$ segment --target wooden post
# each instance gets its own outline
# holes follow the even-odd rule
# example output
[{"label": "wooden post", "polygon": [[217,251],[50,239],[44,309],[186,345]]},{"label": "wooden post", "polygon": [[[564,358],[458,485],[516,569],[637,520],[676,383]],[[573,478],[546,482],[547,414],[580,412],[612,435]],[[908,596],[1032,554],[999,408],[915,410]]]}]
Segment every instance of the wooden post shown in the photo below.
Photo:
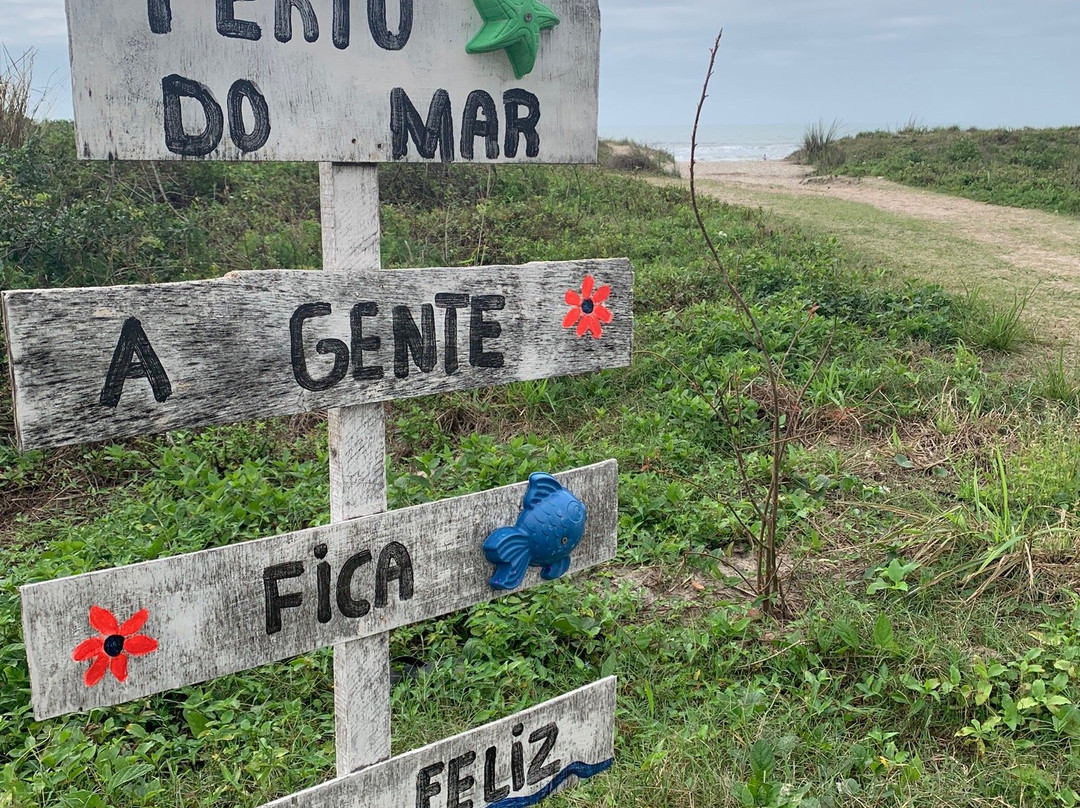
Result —
[{"label": "wooden post", "polygon": [[[391,750],[389,632],[335,646],[334,655],[336,762],[338,777],[389,758]],[[322,163],[320,169],[323,269],[342,271],[357,271],[381,268],[378,165]],[[338,522],[386,510],[385,439],[383,405],[376,403],[328,411],[331,521]]]}]

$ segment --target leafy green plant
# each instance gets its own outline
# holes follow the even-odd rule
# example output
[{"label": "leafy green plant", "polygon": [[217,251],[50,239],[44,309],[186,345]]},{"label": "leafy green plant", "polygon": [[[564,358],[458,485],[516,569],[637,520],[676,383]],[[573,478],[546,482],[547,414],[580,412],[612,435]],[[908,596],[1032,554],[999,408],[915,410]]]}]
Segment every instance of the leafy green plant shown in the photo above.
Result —
[{"label": "leafy green plant", "polygon": [[888,782],[892,782],[897,790],[903,786],[917,781],[923,774],[923,765],[919,755],[900,748],[895,739],[899,736],[898,732],[874,728],[867,733],[864,748],[870,752],[864,759],[863,764],[869,773],[883,778]]},{"label": "leafy green plant", "polygon": [[816,808],[820,805],[818,799],[806,796],[808,789],[794,789],[791,785],[772,779],[776,773],[775,744],[761,736],[752,745],[749,753],[750,777],[745,783],[734,782],[734,795],[741,807],[748,808]]},{"label": "leafy green plant", "polygon": [[985,754],[987,746],[997,739],[997,725],[1002,722],[1000,716],[992,715],[983,721],[972,719],[970,723],[957,732],[956,736],[975,744],[979,755]]},{"label": "leafy green plant", "polygon": [[892,558],[888,565],[877,569],[876,575],[867,588],[867,594],[871,595],[881,592],[908,592],[910,587],[906,580],[907,576],[919,569],[922,565],[917,562],[905,563],[898,558]]}]

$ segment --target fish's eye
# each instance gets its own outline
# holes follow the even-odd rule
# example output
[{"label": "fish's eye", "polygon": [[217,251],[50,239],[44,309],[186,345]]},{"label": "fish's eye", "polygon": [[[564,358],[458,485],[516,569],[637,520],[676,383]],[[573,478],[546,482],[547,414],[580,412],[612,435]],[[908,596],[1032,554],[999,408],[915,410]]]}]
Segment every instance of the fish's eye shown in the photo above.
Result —
[{"label": "fish's eye", "polygon": [[564,535],[561,540],[561,545],[566,545],[568,542],[568,538]]}]

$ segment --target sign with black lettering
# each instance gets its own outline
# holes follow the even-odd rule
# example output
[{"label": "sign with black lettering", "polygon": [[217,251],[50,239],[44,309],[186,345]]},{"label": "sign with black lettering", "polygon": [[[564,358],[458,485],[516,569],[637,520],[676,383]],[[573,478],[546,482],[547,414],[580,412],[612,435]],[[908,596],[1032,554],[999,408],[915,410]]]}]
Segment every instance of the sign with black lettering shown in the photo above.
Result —
[{"label": "sign with black lettering", "polygon": [[[124,701],[218,677],[346,641],[368,636],[485,602],[508,592],[490,585],[494,568],[481,549],[490,533],[515,521],[528,485],[524,483],[282,535],[21,587],[22,617],[35,715],[38,720]],[[583,537],[570,558],[568,568],[572,572],[612,559],[616,549],[618,464],[612,460],[554,476],[583,503],[588,515]],[[544,571],[531,566],[516,591],[542,583]]]},{"label": "sign with black lettering", "polygon": [[6,291],[2,297],[12,373],[17,434],[22,448],[68,444],[510,383],[629,365],[632,333],[632,271],[626,259],[455,269],[396,270],[365,273],[258,271],[210,281],[98,288]]},{"label": "sign with black lettering", "polygon": [[410,752],[271,803],[263,808],[360,808],[432,808],[482,806],[489,808],[524,808],[535,805],[554,792],[607,770],[613,765],[616,677],[609,677],[506,718]]},{"label": "sign with black lettering", "polygon": [[80,155],[90,159],[198,159],[362,162],[415,161],[594,163],[597,143],[597,99],[600,21],[597,0],[394,0],[74,0],[67,0],[77,141]]}]

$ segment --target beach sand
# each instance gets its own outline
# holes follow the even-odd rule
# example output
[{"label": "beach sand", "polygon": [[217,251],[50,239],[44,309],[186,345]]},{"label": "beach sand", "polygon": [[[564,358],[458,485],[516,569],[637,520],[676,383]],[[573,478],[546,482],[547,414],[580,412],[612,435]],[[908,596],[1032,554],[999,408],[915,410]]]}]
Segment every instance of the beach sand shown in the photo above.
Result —
[{"label": "beach sand", "polygon": [[[812,168],[781,160],[755,160],[749,161],[697,162],[696,174],[698,179],[715,181],[730,185],[742,185],[761,188],[773,187],[788,190],[796,188],[812,172]],[[689,178],[689,162],[680,162],[678,166],[682,177]]]}]

